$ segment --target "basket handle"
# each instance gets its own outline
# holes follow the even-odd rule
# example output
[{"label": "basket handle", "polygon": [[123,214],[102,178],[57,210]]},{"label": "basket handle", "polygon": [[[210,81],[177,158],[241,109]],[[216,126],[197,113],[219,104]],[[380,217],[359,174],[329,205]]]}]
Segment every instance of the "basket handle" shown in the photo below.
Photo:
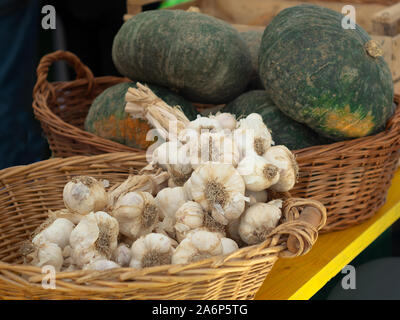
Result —
[{"label": "basket handle", "polygon": [[48,75],[50,67],[54,62],[64,60],[75,70],[76,74],[76,79],[86,79],[88,83],[88,92],[90,93],[93,87],[94,83],[94,78],[93,74],[89,68],[85,65],[82,62],[76,55],[71,52],[59,50],[52,53],[46,55],[42,57],[37,68],[37,81],[34,88],[33,92],[34,96],[37,91],[43,91],[48,89],[53,97],[55,96],[54,88],[47,80]]},{"label": "basket handle", "polygon": [[268,237],[272,239],[277,236],[279,237],[287,237],[285,244],[287,248],[279,253],[280,257],[290,258],[306,254],[312,248],[318,237],[318,231],[325,226],[327,219],[327,214],[326,209],[323,204],[316,200],[297,198],[290,198],[285,201],[282,209],[283,213],[283,216],[286,220],[272,231]]}]

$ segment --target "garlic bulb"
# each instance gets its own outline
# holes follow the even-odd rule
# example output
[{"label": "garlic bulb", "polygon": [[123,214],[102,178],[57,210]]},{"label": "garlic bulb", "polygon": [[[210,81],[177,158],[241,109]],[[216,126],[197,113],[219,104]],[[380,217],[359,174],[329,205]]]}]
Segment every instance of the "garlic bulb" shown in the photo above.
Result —
[{"label": "garlic bulb", "polygon": [[121,266],[113,261],[105,259],[100,259],[102,260],[97,260],[86,265],[81,269],[86,270],[92,270],[103,271],[115,268],[117,268],[121,267]]},{"label": "garlic bulb", "polygon": [[182,241],[175,250],[174,254],[172,256],[172,264],[183,264],[193,262],[212,257],[212,256],[221,255],[223,252],[223,247],[221,241],[221,237],[219,234],[207,231],[201,230],[194,230],[188,234],[186,238],[182,240]]},{"label": "garlic bulb", "polygon": [[234,132],[234,140],[239,150],[241,158],[251,155],[255,154],[261,156],[263,156],[273,143],[272,137],[270,131],[264,123],[261,116],[255,113],[252,113],[245,118],[240,120],[237,128]]},{"label": "garlic bulb", "polygon": [[121,242],[113,253],[112,258],[112,260],[115,262],[119,265],[123,267],[125,267],[129,266],[130,261],[132,257],[132,253],[130,249],[126,244],[122,243]]},{"label": "garlic bulb", "polygon": [[207,213],[203,211],[201,205],[197,203],[192,201],[188,201],[181,206],[177,211],[175,216],[176,218],[176,222],[174,227],[176,234],[176,239],[180,242],[185,238],[188,233],[194,230],[202,229],[207,231],[219,233],[221,236],[225,236],[225,226],[219,223]]},{"label": "garlic bulb", "polygon": [[186,194],[183,187],[176,187],[174,188],[165,188],[158,192],[157,196],[155,198],[155,202],[159,210],[160,216],[162,223],[163,229],[172,235],[174,234],[175,214],[177,211],[187,200]]},{"label": "garlic bulb", "polygon": [[215,119],[219,122],[219,123],[222,129],[224,130],[225,129],[230,130],[232,131],[236,129],[237,123],[235,115],[228,113],[223,113],[217,112],[215,116],[213,115],[212,115],[208,118]]},{"label": "garlic bulb", "polygon": [[267,202],[269,197],[268,192],[267,190],[255,191],[246,190],[245,194],[250,200],[249,204],[252,205],[258,202],[265,203]]},{"label": "garlic bulb", "polygon": [[206,117],[201,117],[203,116],[198,115],[196,119],[192,121],[187,125],[186,129],[191,129],[195,130],[198,134],[203,134],[207,132],[217,132],[222,130],[222,128],[218,120]]},{"label": "garlic bulb", "polygon": [[85,215],[81,214],[74,213],[70,211],[67,209],[59,209],[61,210],[53,211],[49,210],[49,218],[55,220],[59,218],[67,219],[75,225],[79,223],[80,221]]},{"label": "garlic bulb", "polygon": [[119,197],[111,214],[118,220],[120,231],[120,233],[134,240],[143,235],[150,233],[158,222],[159,214],[159,210],[153,197],[149,192],[129,192]]},{"label": "garlic bulb", "polygon": [[32,258],[31,264],[35,266],[42,267],[48,265],[50,265],[54,267],[56,271],[60,271],[63,264],[63,257],[61,248],[57,244],[48,242],[43,242],[36,246],[34,251],[27,256]]},{"label": "garlic bulb", "polygon": [[176,163],[170,163],[166,165],[167,170],[170,175],[170,179],[174,186],[181,186],[187,181],[191,174],[193,170],[190,159],[190,152],[191,144],[185,144],[187,145],[180,146],[177,150],[176,159]]},{"label": "garlic bulb", "polygon": [[298,173],[298,165],[292,152],[286,147],[282,145],[278,145],[268,149],[264,156],[268,163],[272,164],[279,168],[279,179],[276,183],[272,185],[271,189],[278,192],[286,192],[292,189],[295,185]]},{"label": "garlic bulb", "polygon": [[226,227],[226,232],[228,237],[232,239],[238,244],[242,244],[243,242],[239,234],[239,230],[240,218],[230,221]]},{"label": "garlic bulb", "polygon": [[256,155],[251,155],[242,159],[239,164],[237,168],[238,173],[242,176],[245,183],[247,189],[251,191],[261,191],[266,189],[278,182],[279,178],[279,169],[274,165],[270,163],[264,158],[260,156]]},{"label": "garlic bulb", "polygon": [[112,253],[117,247],[117,242],[119,231],[118,221],[114,218],[105,212],[100,211],[95,213],[91,213],[83,218],[70,234],[70,243],[72,250],[71,256],[74,264],[80,267],[100,259],[107,259],[111,258]]},{"label": "garlic bulb", "polygon": [[191,164],[194,169],[203,164],[209,162],[230,164],[236,167],[240,160],[240,154],[238,149],[231,135],[223,133],[224,132],[212,133],[208,132],[201,134],[198,147],[198,153],[191,153]]},{"label": "garlic bulb", "polygon": [[152,164],[156,164],[162,168],[162,169],[167,170],[167,165],[170,164],[176,164],[178,161],[177,156],[177,152],[178,148],[182,145],[179,141],[175,140],[171,140],[173,141],[164,142],[154,150],[152,154]]},{"label": "garlic bulb", "polygon": [[132,258],[130,262],[130,267],[139,269],[142,268],[162,265],[166,264],[170,264],[172,256],[174,250],[171,239],[167,236],[162,234],[154,233],[150,233],[146,235],[141,237],[135,241],[132,245],[131,250],[132,254]]},{"label": "garlic bulb", "polygon": [[83,215],[102,210],[106,207],[108,200],[107,194],[104,187],[102,183],[92,177],[86,176],[79,176],[72,178],[72,180],[65,185],[63,191],[63,198],[65,206],[72,212]]},{"label": "garlic bulb", "polygon": [[259,243],[265,240],[267,235],[276,227],[281,217],[282,200],[274,200],[267,203],[257,203],[253,205],[245,211],[245,213],[241,216],[238,231],[241,238],[244,242],[251,245]]},{"label": "garlic bulb", "polygon": [[241,215],[244,210],[245,204],[245,185],[243,179],[232,165],[220,163],[207,163],[198,167],[193,173],[187,186],[189,193],[194,201],[198,202],[206,212],[211,212],[213,218],[221,224],[226,225],[231,220],[237,219]]},{"label": "garlic bulb", "polygon": [[187,144],[193,142],[198,141],[200,133],[197,130],[189,128],[187,128],[180,131],[178,137],[178,141],[183,144]]},{"label": "garlic bulb", "polygon": [[223,251],[222,254],[229,254],[239,249],[238,245],[234,240],[229,238],[223,237],[222,239],[221,237],[222,251]]},{"label": "garlic bulb", "polygon": [[66,219],[62,218],[58,218],[52,223],[47,227],[35,236],[32,241],[33,244],[39,246],[40,243],[47,242],[56,243],[62,250],[69,242],[70,235],[75,225],[70,221]]}]

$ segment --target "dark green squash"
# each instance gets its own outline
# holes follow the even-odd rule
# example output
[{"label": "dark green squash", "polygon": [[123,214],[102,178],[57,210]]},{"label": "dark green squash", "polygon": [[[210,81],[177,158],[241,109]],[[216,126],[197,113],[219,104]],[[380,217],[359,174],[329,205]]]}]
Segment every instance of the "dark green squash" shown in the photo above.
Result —
[{"label": "dark green squash", "polygon": [[252,66],[253,70],[250,82],[249,82],[248,90],[259,89],[264,89],[263,85],[259,77],[259,67],[258,58],[261,41],[263,34],[263,30],[250,30],[246,31],[240,32],[241,37],[244,39],[250,52]]},{"label": "dark green squash", "polygon": [[139,13],[125,22],[114,39],[112,53],[114,64],[121,74],[138,81],[155,84],[170,88],[189,100],[193,102],[216,104],[229,102],[243,92],[249,82],[252,70],[249,51],[239,32],[226,22],[204,14],[179,10],[156,10]]},{"label": "dark green squash", "polygon": [[343,15],[335,11],[314,5],[300,5],[283,10],[274,18],[264,31],[259,54],[259,73],[265,87],[274,102],[283,112],[299,122],[306,124],[322,135],[337,140],[342,140],[360,137],[376,133],[384,127],[387,121],[394,114],[393,101],[393,83],[391,73],[381,54],[381,50],[363,29],[357,25],[355,29],[342,29]]},{"label": "dark green squash", "polygon": [[242,116],[246,116],[251,113],[257,113],[261,115],[264,122],[271,131],[275,145],[284,145],[291,150],[296,150],[312,146],[327,144],[333,142],[328,139],[320,137],[312,130],[306,126],[295,121],[281,112],[274,104],[269,95],[265,90],[252,90],[243,94],[227,105],[222,111],[234,114],[238,117]]},{"label": "dark green squash", "polygon": [[[151,128],[146,120],[140,119],[132,119],[125,111],[125,95],[129,87],[136,87],[135,82],[125,82],[110,87],[97,96],[90,108],[87,116],[85,120],[85,130],[101,137],[124,144],[131,147],[142,149],[146,149],[153,142],[145,140],[147,133]],[[188,101],[167,89],[153,85],[148,85],[153,92],[171,106],[179,105],[182,109],[187,117],[191,120],[195,119],[197,115],[196,108]]]}]

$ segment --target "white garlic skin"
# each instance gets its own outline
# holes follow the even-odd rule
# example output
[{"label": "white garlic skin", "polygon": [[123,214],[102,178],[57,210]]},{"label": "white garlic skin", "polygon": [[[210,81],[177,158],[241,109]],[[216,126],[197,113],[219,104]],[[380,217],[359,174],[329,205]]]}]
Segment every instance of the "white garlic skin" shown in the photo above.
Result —
[{"label": "white garlic skin", "polygon": [[256,113],[251,113],[246,118],[239,120],[238,126],[234,133],[234,140],[240,152],[241,158],[251,155],[255,154],[261,156],[274,144],[271,134],[269,130],[263,121],[261,116]]},{"label": "white garlic skin", "polygon": [[194,130],[200,134],[204,134],[206,132],[217,132],[222,130],[222,128],[218,120],[205,117],[198,115],[197,119],[194,120],[189,123],[186,128]]},{"label": "white garlic skin", "polygon": [[58,218],[51,224],[34,237],[32,241],[33,244],[39,246],[40,243],[47,242],[55,243],[62,249],[69,244],[70,235],[75,225],[70,221],[66,219],[62,218]]},{"label": "white garlic skin", "polygon": [[265,240],[265,236],[274,228],[276,227],[281,217],[282,200],[275,200],[268,203],[257,203],[253,205],[245,211],[245,213],[241,216],[238,231],[241,238],[244,242],[250,245],[259,243]]},{"label": "white garlic skin", "polygon": [[208,162],[230,164],[236,167],[240,160],[240,153],[233,139],[232,135],[221,132],[213,133],[206,132],[200,135],[198,146],[198,153],[191,153],[191,162],[193,169],[199,168],[199,166]]},{"label": "white garlic skin", "polygon": [[221,237],[222,251],[223,251],[222,254],[229,254],[239,249],[238,245],[234,240],[229,238],[223,237],[222,239]]},{"label": "white garlic skin", "polygon": [[159,192],[155,198],[155,202],[158,208],[160,213],[160,217],[163,221],[162,225],[164,229],[169,233],[174,234],[175,214],[180,207],[187,201],[186,193],[183,187],[176,187],[174,188],[165,188],[159,191]]},{"label": "white garlic skin", "polygon": [[80,267],[100,259],[108,259],[111,257],[112,253],[117,247],[117,243],[119,231],[118,221],[114,218],[105,212],[100,211],[85,216],[71,233],[70,237],[71,255],[73,263]]},{"label": "white garlic skin", "polygon": [[192,230],[199,228],[203,226],[204,218],[204,213],[201,205],[193,201],[189,201],[182,204],[177,211],[175,216],[176,220],[174,227],[176,236],[176,238],[180,243],[184,239],[187,233]]},{"label": "white garlic skin", "polygon": [[175,140],[171,140],[173,141],[164,142],[154,150],[152,156],[152,164],[156,164],[165,170],[167,170],[167,165],[170,164],[175,164],[178,162],[177,153],[178,148],[182,145],[179,141]]},{"label": "white garlic skin", "polygon": [[113,257],[112,257],[114,262],[123,267],[128,267],[132,257],[132,253],[130,249],[126,244],[122,243],[120,244],[119,244],[115,251],[113,253]]},{"label": "white garlic skin", "polygon": [[227,233],[227,236],[232,239],[237,243],[241,243],[242,241],[242,240],[239,234],[239,230],[240,218],[230,221],[229,222],[226,229]]},{"label": "white garlic skin", "polygon": [[172,256],[172,264],[183,264],[188,263],[218,255],[222,255],[223,251],[223,247],[221,241],[221,237],[219,234],[207,231],[201,230],[192,230],[187,236],[178,246]]},{"label": "white garlic skin", "polygon": [[235,115],[228,113],[222,113],[218,112],[215,116],[210,116],[210,118],[216,119],[219,123],[222,129],[225,129],[233,131],[236,127],[238,123],[237,122]]},{"label": "white garlic skin", "polygon": [[246,190],[245,194],[250,200],[249,204],[252,205],[259,202],[261,203],[265,203],[268,201],[269,195],[268,197],[268,192],[267,190],[255,191]]},{"label": "white garlic skin", "polygon": [[121,267],[120,265],[113,261],[105,259],[100,259],[83,266],[82,270],[90,270],[103,271]]},{"label": "white garlic skin", "polygon": [[32,264],[39,267],[43,267],[47,265],[50,265],[54,267],[56,271],[60,271],[63,264],[63,257],[61,248],[57,244],[48,242],[43,242],[38,246],[33,254],[32,253],[33,259]]},{"label": "white garlic skin", "polygon": [[243,213],[245,206],[245,185],[243,179],[232,165],[219,163],[207,163],[198,167],[193,173],[187,186],[190,194],[193,200],[201,205],[204,211],[211,212],[213,218],[218,222],[226,226],[230,220],[236,219]]},{"label": "white garlic skin", "polygon": [[157,265],[170,264],[173,252],[174,252],[173,243],[172,239],[165,235],[157,233],[151,233],[141,237],[134,242],[131,247],[132,258],[130,262],[129,266],[133,268],[140,269],[146,267],[156,266]]},{"label": "white garlic skin", "polygon": [[291,190],[294,186],[296,182],[298,171],[298,165],[293,154],[287,147],[280,145],[274,146],[267,150],[264,157],[268,162],[274,165],[279,168],[280,176],[279,180],[271,186],[271,189],[278,192],[286,192]]},{"label": "white garlic skin", "polygon": [[266,189],[273,185],[279,181],[279,169],[274,165],[270,163],[263,157],[256,155],[251,155],[242,159],[239,164],[237,168],[238,173],[242,176],[245,183],[246,189],[253,191],[261,191]]},{"label": "white garlic skin", "polygon": [[71,212],[83,215],[102,210],[105,208],[108,202],[108,197],[104,187],[102,183],[92,177],[86,176],[79,176],[74,178],[65,185],[63,191],[63,198],[66,208],[70,210]]},{"label": "white garlic skin", "polygon": [[119,197],[111,213],[119,222],[120,233],[129,238],[134,240],[143,235],[150,233],[155,227],[158,222],[159,214],[159,210],[153,197],[150,193],[137,191],[139,192],[129,192]]}]

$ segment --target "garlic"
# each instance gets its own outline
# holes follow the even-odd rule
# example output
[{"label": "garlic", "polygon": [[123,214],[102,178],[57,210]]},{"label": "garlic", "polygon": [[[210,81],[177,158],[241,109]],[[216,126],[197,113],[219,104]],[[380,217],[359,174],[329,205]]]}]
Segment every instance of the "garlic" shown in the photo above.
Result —
[{"label": "garlic", "polygon": [[228,237],[232,239],[238,244],[242,244],[243,241],[242,240],[239,234],[239,230],[238,232],[240,222],[240,218],[230,221],[226,227],[226,232]]},{"label": "garlic", "polygon": [[237,219],[241,215],[244,210],[245,204],[245,185],[243,179],[232,165],[220,163],[207,163],[198,167],[193,173],[188,184],[186,185],[193,200],[199,203],[205,212],[211,212],[213,218],[218,222],[225,225],[231,220]]},{"label": "garlic", "polygon": [[191,163],[193,168],[195,169],[202,164],[209,162],[231,164],[236,167],[240,160],[240,155],[239,151],[234,142],[231,135],[223,133],[224,132],[212,133],[207,132],[202,134],[201,134],[199,142],[197,154],[192,152],[191,155]]},{"label": "garlic", "polygon": [[71,255],[73,263],[80,267],[100,259],[107,259],[111,258],[112,253],[117,247],[117,241],[119,232],[118,221],[114,218],[105,212],[100,211],[95,213],[91,213],[83,218],[70,234],[70,243],[72,250]]},{"label": "garlic", "polygon": [[132,254],[130,249],[126,244],[122,243],[121,242],[113,253],[112,258],[114,262],[123,267],[125,267],[129,266],[130,261],[132,257]]},{"label": "garlic", "polygon": [[62,218],[58,218],[52,223],[33,238],[32,243],[37,246],[44,242],[49,242],[57,244],[62,250],[69,242],[69,238],[72,231],[75,225],[70,221],[66,219]]},{"label": "garlic", "polygon": [[191,128],[187,128],[182,130],[181,130],[178,136],[178,141],[183,144],[187,144],[193,142],[198,141],[200,133],[196,130]]},{"label": "garlic", "polygon": [[163,189],[159,192],[155,198],[155,202],[159,210],[160,215],[159,215],[162,220],[162,225],[164,230],[173,236],[174,234],[175,214],[182,204],[183,205],[187,200],[186,195],[183,187],[177,187],[173,188],[167,188]]},{"label": "garlic", "polygon": [[53,211],[49,210],[49,218],[53,220],[53,221],[59,218],[67,219],[75,225],[79,223],[80,221],[85,215],[81,214],[74,213],[70,211],[67,209],[60,209],[62,210]]},{"label": "garlic", "polygon": [[174,250],[171,239],[167,236],[162,234],[154,233],[150,233],[144,236],[143,236],[138,239],[133,243],[131,248],[132,258],[130,262],[130,267],[139,269],[142,268],[170,264],[172,255]]},{"label": "garlic", "polygon": [[222,255],[223,251],[223,247],[221,241],[221,237],[219,234],[207,231],[201,230],[194,230],[188,234],[186,238],[179,244],[172,256],[172,264],[183,264],[187,263],[194,262],[214,256],[218,255]]},{"label": "garlic", "polygon": [[252,205],[258,202],[265,203],[267,202],[269,197],[268,192],[267,190],[255,191],[246,190],[245,194],[250,200],[249,204]]},{"label": "garlic", "polygon": [[167,170],[167,165],[171,164],[175,164],[178,162],[177,153],[178,148],[182,145],[179,141],[175,140],[170,140],[172,141],[165,142],[163,143],[153,151],[152,158],[152,164],[156,164],[162,168],[162,169]]},{"label": "garlic", "polygon": [[219,233],[221,236],[225,236],[225,226],[219,223],[207,213],[203,211],[201,205],[197,203],[192,201],[188,201],[181,206],[177,211],[175,216],[176,218],[176,222],[174,227],[176,234],[176,239],[180,242],[186,237],[189,232],[200,229],[208,231],[213,232]]},{"label": "garlic", "polygon": [[150,233],[157,224],[159,215],[159,210],[153,197],[149,192],[129,192],[119,197],[111,214],[118,220],[120,231],[120,233],[134,240],[143,235]]},{"label": "garlic", "polygon": [[79,176],[72,178],[72,180],[65,185],[63,191],[63,197],[64,203],[67,209],[74,213],[81,214],[83,215],[102,210],[106,207],[108,200],[107,194],[104,187],[102,183],[92,177],[86,176]]},{"label": "garlic", "polygon": [[50,265],[54,267],[56,271],[60,271],[63,264],[63,257],[61,248],[57,244],[49,242],[43,242],[36,246],[34,251],[27,256],[32,259],[31,264],[35,266],[42,267],[48,265]]},{"label": "garlic", "polygon": [[229,238],[223,237],[222,239],[221,237],[222,251],[223,251],[222,254],[229,254],[239,249],[238,244],[233,240]]},{"label": "garlic", "polygon": [[279,179],[276,183],[271,186],[271,189],[278,192],[286,192],[292,189],[295,185],[298,173],[298,165],[292,152],[286,147],[282,145],[278,145],[268,149],[264,156],[268,163],[275,165],[279,170]]},{"label": "garlic", "polygon": [[191,174],[193,170],[190,160],[190,152],[191,144],[185,144],[187,145],[180,146],[177,150],[176,159],[176,163],[171,163],[166,165],[167,170],[170,175],[170,179],[169,184],[176,186],[181,186],[187,181]]},{"label": "garlic", "polygon": [[206,117],[201,117],[203,116],[198,115],[196,119],[192,121],[187,125],[186,129],[192,129],[196,131],[197,133],[202,134],[208,132],[217,132],[221,130],[222,130],[222,128],[218,120]]},{"label": "garlic", "polygon": [[238,128],[234,132],[234,140],[239,150],[241,158],[251,155],[255,154],[261,156],[263,156],[273,143],[272,137],[270,131],[264,123],[261,116],[255,113],[252,113],[243,119],[239,120]]},{"label": "garlic", "polygon": [[121,266],[113,261],[105,259],[100,259],[102,260],[97,260],[86,265],[81,269],[86,270],[92,270],[103,271],[115,268],[117,268],[121,267]]},{"label": "garlic", "polygon": [[208,118],[215,119],[219,122],[219,123],[222,129],[225,129],[233,131],[236,128],[237,124],[236,118],[235,115],[228,113],[223,113],[217,112],[215,116],[213,115],[212,115]]},{"label": "garlic", "polygon": [[264,158],[260,156],[256,155],[251,155],[242,159],[239,164],[237,168],[238,173],[242,176],[245,183],[247,189],[251,191],[261,191],[268,188],[272,185],[278,182],[279,178],[279,169],[274,165],[270,163]]},{"label": "garlic", "polygon": [[281,217],[282,200],[274,200],[267,203],[257,203],[253,205],[245,211],[245,213],[241,216],[238,231],[241,238],[244,242],[251,245],[259,243],[265,240],[267,236],[277,225]]}]

